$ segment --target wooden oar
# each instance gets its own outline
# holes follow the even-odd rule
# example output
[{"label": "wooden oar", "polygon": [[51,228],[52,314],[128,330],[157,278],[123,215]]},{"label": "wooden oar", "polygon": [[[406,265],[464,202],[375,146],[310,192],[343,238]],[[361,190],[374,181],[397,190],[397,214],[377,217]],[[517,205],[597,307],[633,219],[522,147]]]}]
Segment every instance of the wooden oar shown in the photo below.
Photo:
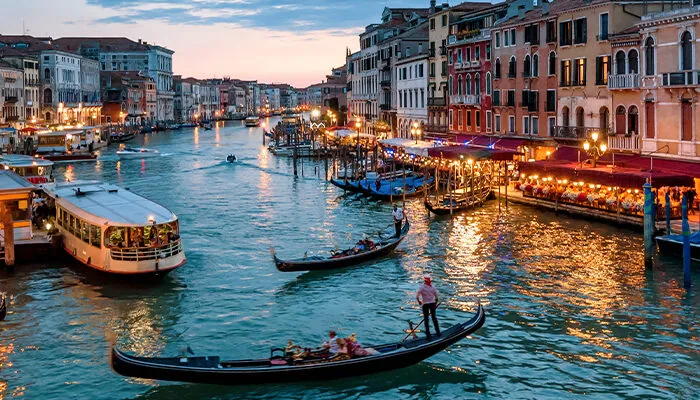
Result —
[{"label": "wooden oar", "polygon": [[[413,329],[409,329],[407,334],[401,342],[405,342],[407,338],[412,335],[416,338],[415,332],[420,332],[416,330],[422,325],[425,320],[425,316],[423,316],[423,317],[419,324],[414,327],[412,327],[412,323],[409,319],[409,326]],[[436,309],[438,308],[441,303],[439,301],[436,305]]]}]

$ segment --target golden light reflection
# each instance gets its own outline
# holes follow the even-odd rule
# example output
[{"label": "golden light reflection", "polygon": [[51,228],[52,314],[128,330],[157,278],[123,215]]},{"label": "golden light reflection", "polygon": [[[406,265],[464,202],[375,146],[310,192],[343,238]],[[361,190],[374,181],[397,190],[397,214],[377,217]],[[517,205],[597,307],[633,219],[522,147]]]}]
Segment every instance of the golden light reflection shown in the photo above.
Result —
[{"label": "golden light reflection", "polygon": [[194,132],[194,140],[195,148],[198,148],[199,142],[199,128],[197,127],[195,127]]},{"label": "golden light reflection", "polygon": [[66,182],[70,182],[75,180],[75,177],[74,168],[72,164],[68,164],[70,165],[67,165],[66,170],[64,174],[65,180]]},{"label": "golden light reflection", "polygon": [[269,152],[265,146],[261,146],[257,155],[257,158],[260,162],[260,168],[265,169],[269,168],[269,159],[270,157]]},{"label": "golden light reflection", "polygon": [[116,170],[118,175],[120,175],[121,171],[121,162],[119,159],[116,164]]}]

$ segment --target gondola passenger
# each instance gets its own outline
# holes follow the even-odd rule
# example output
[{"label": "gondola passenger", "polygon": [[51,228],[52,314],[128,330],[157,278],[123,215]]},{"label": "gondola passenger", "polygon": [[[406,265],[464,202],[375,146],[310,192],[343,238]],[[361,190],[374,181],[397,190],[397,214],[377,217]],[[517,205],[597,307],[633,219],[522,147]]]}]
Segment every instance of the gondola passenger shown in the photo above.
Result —
[{"label": "gondola passenger", "polygon": [[338,345],[336,333],[334,330],[330,330],[329,333],[329,340],[323,343],[323,348],[328,349],[328,351],[332,354],[336,354],[339,350],[340,349]]}]

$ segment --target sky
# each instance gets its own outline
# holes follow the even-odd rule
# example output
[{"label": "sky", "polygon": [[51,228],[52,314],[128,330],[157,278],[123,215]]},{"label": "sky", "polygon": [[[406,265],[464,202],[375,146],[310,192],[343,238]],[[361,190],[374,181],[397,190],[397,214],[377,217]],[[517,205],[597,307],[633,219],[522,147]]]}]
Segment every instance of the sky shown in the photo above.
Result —
[{"label": "sky", "polygon": [[363,31],[365,26],[379,21],[384,7],[428,7],[429,0],[165,0],[4,0],[0,17],[0,34],[21,34],[24,28],[28,35],[57,37],[80,36],[125,36],[135,40],[141,39],[175,50],[173,65],[175,74],[204,78],[229,76],[233,78],[257,80],[261,82],[285,82],[301,88],[322,81],[333,67],[344,65],[347,46],[354,51],[359,48],[358,34]]}]

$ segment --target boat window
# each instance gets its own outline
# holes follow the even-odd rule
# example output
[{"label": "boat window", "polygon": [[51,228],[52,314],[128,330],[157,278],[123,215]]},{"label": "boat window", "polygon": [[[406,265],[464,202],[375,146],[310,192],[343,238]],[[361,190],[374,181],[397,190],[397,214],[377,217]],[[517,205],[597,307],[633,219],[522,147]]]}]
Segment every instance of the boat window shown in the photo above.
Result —
[{"label": "boat window", "polygon": [[90,241],[90,235],[89,231],[90,227],[90,224],[84,221],[78,220],[77,221],[78,223],[81,228],[81,238],[84,242],[89,243]]},{"label": "boat window", "polygon": [[64,228],[67,228],[69,225],[69,215],[64,209],[63,212],[63,216],[62,214],[63,224]]},{"label": "boat window", "polygon": [[74,230],[75,224],[75,219],[73,215],[69,214],[68,223],[68,230],[71,234],[75,235],[75,228]]},{"label": "boat window", "polygon": [[97,247],[101,247],[101,228],[97,226],[91,225],[90,226],[90,244],[93,246]]},{"label": "boat window", "polygon": [[126,247],[125,240],[125,233],[126,229],[121,227],[110,227],[106,229],[105,238],[105,246],[110,247]]}]

